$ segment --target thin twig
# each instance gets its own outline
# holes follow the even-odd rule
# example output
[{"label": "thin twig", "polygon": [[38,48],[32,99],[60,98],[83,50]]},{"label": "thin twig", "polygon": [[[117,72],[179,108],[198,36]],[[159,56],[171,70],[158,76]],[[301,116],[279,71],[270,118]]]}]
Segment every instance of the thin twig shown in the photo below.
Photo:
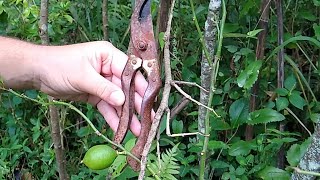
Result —
[{"label": "thin twig", "polygon": [[215,111],[214,109],[207,106],[194,99],[188,94],[181,89],[178,85],[173,82],[175,81],[171,81],[171,85],[184,96],[190,100],[198,105],[203,107],[214,113],[217,117],[220,117]]},{"label": "thin twig", "polygon": [[170,119],[172,119],[179,113],[189,104],[190,100],[183,96],[183,98],[177,103],[175,107],[171,109],[170,114]]},{"label": "thin twig", "polygon": [[74,106],[72,104],[61,101],[54,100],[49,102],[42,102],[38,100],[31,98],[23,94],[20,94],[11,89],[7,89],[3,88],[0,87],[0,89],[11,93],[15,95],[24,99],[26,99],[42,105],[44,106],[55,105],[59,105],[66,106],[72,110],[73,110],[79,114],[89,125],[97,135],[101,137],[107,142],[115,146],[123,151],[128,155],[134,158],[135,160],[140,161],[140,160],[124,148],[122,145],[114,143],[113,141],[109,139],[100,132],[86,116],[80,110]]},{"label": "thin twig", "polygon": [[293,111],[290,110],[292,109],[287,108],[286,109],[299,123],[308,133],[311,137],[312,135],[312,134],[308,129],[299,118],[295,115]]},{"label": "thin twig", "polygon": [[209,91],[204,88],[196,83],[194,82],[180,81],[174,81],[176,80],[172,81],[176,84],[181,84],[191,86],[195,86],[202,90],[203,90],[203,91],[208,93]]},{"label": "thin twig", "polygon": [[203,50],[209,65],[212,67],[213,65],[212,61],[212,57],[210,57],[209,53],[205,45],[205,40],[204,42],[203,34],[199,26],[199,24],[196,16],[195,9],[193,3],[193,1],[192,0],[188,0],[190,1],[191,8],[193,15],[193,19],[195,23],[196,27],[197,30],[200,37],[199,37]]},{"label": "thin twig", "polygon": [[293,169],[294,169],[297,173],[302,174],[314,176],[316,176],[320,177],[320,173],[308,171],[303,170],[297,167],[289,167]]}]

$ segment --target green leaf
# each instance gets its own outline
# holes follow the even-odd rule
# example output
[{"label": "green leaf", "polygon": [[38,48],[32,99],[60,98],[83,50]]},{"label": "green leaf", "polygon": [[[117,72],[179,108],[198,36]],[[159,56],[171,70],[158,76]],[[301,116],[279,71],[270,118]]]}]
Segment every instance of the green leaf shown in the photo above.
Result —
[{"label": "green leaf", "polygon": [[179,121],[175,119],[175,120],[172,121],[172,129],[173,133],[178,134],[178,133],[182,133],[183,129],[183,122],[181,121]]},{"label": "green leaf", "polygon": [[130,139],[130,140],[126,142],[125,147],[125,149],[129,151],[133,148],[135,144],[136,138],[134,138]]},{"label": "green leaf", "polygon": [[24,152],[31,153],[32,153],[32,150],[27,146],[23,146],[23,148]]},{"label": "green leaf", "polygon": [[287,89],[283,88],[279,88],[274,91],[280,96],[287,96],[289,92]]},{"label": "green leaf", "polygon": [[236,32],[240,27],[240,25],[235,23],[234,24],[230,23],[225,23],[224,32],[223,30],[224,35],[226,33]]},{"label": "green leaf", "polygon": [[159,35],[159,39],[158,37],[159,41],[159,42],[161,50],[165,49],[164,48],[165,42],[164,37],[165,33],[164,32],[160,32]]},{"label": "green leaf", "polygon": [[303,156],[307,150],[307,149],[311,142],[311,138],[306,139],[301,145],[297,144],[293,144],[289,149],[286,156],[288,163],[289,161],[290,166],[296,166],[298,165],[300,160]]},{"label": "green leaf", "polygon": [[303,108],[306,104],[305,98],[304,100],[300,95],[298,91],[293,91],[289,97],[289,100],[291,104],[300,109],[303,110]]},{"label": "green leaf", "polygon": [[269,180],[279,179],[284,180],[289,180],[290,178],[290,174],[287,172],[281,169],[279,169],[275,167],[268,166],[266,167],[258,173],[258,177],[262,178],[260,179]]},{"label": "green leaf", "polygon": [[237,52],[238,48],[238,46],[233,45],[229,45],[224,47],[228,49],[227,50],[231,53],[233,53]]},{"label": "green leaf", "polygon": [[246,56],[253,53],[253,50],[249,48],[241,48],[239,52],[241,55]]},{"label": "green leaf", "polygon": [[250,31],[246,34],[250,37],[254,37],[260,32],[264,30],[262,29],[255,29],[257,30]]},{"label": "green leaf", "polygon": [[238,141],[231,145],[231,146],[228,152],[230,156],[235,156],[244,155],[244,156],[249,154],[252,148],[252,146],[250,142],[239,140],[241,141]]},{"label": "green leaf", "polygon": [[320,0],[313,0],[315,6],[320,6]]},{"label": "green leaf", "polygon": [[293,75],[289,75],[291,76],[287,77],[284,83],[284,87],[290,91],[291,91],[295,88],[297,83],[295,77]]},{"label": "green leaf", "polygon": [[41,131],[37,131],[33,133],[32,136],[33,142],[36,142],[40,136],[41,135]]},{"label": "green leaf", "polygon": [[276,106],[278,111],[280,111],[288,107],[289,103],[288,99],[284,97],[278,97],[276,100]]},{"label": "green leaf", "polygon": [[317,19],[317,17],[312,11],[308,10],[303,10],[305,11],[300,11],[299,13],[299,17],[303,17],[301,18],[311,21],[316,21]]},{"label": "green leaf", "polygon": [[112,178],[115,178],[119,176],[119,174],[120,176],[123,170],[126,166],[127,165],[126,156],[124,155],[118,155],[112,164],[110,168],[113,169]]},{"label": "green leaf", "polygon": [[283,115],[276,111],[272,109],[268,108],[264,108],[264,109],[257,110],[251,113],[250,114],[250,121],[249,119],[248,124],[253,125],[263,123],[267,123],[281,121],[285,119],[285,117]]},{"label": "green leaf", "polygon": [[87,136],[92,132],[90,127],[86,126],[85,127],[81,127],[77,132],[78,137],[82,138],[83,137]]},{"label": "green leaf", "polygon": [[228,145],[221,141],[218,141],[212,140],[208,142],[208,148],[209,150],[222,149],[227,149],[228,147]]},{"label": "green leaf", "polygon": [[4,10],[3,5],[3,1],[4,0],[0,1],[0,16],[2,14]]},{"label": "green leaf", "polygon": [[256,81],[258,79],[259,71],[262,65],[262,61],[255,61],[249,65],[246,69],[241,72],[237,79],[238,86],[246,89],[250,89]]},{"label": "green leaf", "polygon": [[210,122],[212,122],[211,125],[212,130],[227,130],[231,129],[230,125],[226,122],[222,120],[218,119],[215,119]]},{"label": "green leaf", "polygon": [[64,18],[70,23],[72,23],[73,22],[73,18],[69,15],[64,15]]},{"label": "green leaf", "polygon": [[238,167],[236,170],[236,175],[240,176],[244,174],[246,170],[246,169],[242,167]]},{"label": "green leaf", "polygon": [[320,26],[315,23],[313,25],[314,32],[317,39],[320,40]]},{"label": "green leaf", "polygon": [[244,123],[248,120],[249,116],[249,104],[247,99],[243,98],[237,100],[233,103],[232,103],[229,109],[229,112],[231,124],[232,127],[236,127]]},{"label": "green leaf", "polygon": [[310,119],[315,123],[318,123],[320,119],[320,114],[318,113],[313,113],[310,115]]},{"label": "green leaf", "polygon": [[183,65],[187,66],[185,67],[190,67],[194,65],[198,60],[198,57],[196,56],[189,56],[183,61]]},{"label": "green leaf", "polygon": [[218,160],[214,160],[216,161],[212,161],[211,164],[212,168],[219,169],[224,168],[228,168],[230,165],[228,163]]},{"label": "green leaf", "polygon": [[38,92],[34,90],[29,90],[25,91],[26,96],[28,96],[28,97],[33,99],[37,98],[38,94]]},{"label": "green leaf", "polygon": [[14,96],[13,99],[13,105],[18,105],[22,102],[22,98],[18,97],[19,96]]}]

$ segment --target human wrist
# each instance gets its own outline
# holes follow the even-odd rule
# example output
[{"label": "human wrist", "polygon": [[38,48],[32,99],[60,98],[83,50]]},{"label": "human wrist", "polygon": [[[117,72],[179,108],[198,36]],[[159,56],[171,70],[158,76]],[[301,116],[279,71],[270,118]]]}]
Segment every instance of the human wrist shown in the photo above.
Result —
[{"label": "human wrist", "polygon": [[0,77],[4,84],[5,88],[20,89],[32,89],[36,87],[38,82],[37,74],[35,70],[35,63],[37,58],[38,46],[33,44],[13,39],[8,38],[0,37]]}]

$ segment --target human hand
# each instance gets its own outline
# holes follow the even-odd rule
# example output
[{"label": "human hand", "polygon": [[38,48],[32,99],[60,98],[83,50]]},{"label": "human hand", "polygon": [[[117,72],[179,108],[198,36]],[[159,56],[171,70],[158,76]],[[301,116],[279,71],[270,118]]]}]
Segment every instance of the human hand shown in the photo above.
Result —
[{"label": "human hand", "polygon": [[[35,69],[38,89],[56,98],[71,100],[88,102],[97,107],[99,111],[113,130],[116,131],[119,123],[119,112],[124,101],[125,97],[121,89],[121,75],[128,58],[126,54],[114,47],[111,43],[101,41],[64,46],[39,46],[38,52],[40,53],[35,63]],[[135,80],[135,109],[139,113],[144,92],[148,84],[141,73],[137,73]],[[130,126],[131,131],[137,136],[139,135],[141,126],[135,115]]]}]

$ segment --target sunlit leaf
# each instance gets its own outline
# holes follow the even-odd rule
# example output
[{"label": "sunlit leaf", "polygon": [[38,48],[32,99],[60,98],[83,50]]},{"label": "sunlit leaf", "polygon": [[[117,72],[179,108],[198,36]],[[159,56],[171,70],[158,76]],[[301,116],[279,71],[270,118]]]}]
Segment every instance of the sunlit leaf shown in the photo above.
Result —
[{"label": "sunlit leaf", "polygon": [[286,170],[279,169],[275,167],[267,166],[258,173],[258,177],[262,178],[260,179],[269,180],[279,179],[284,180],[288,180],[290,179],[290,175],[289,172],[284,171]]},{"label": "sunlit leaf", "polygon": [[307,149],[311,142],[311,138],[306,139],[301,145],[297,144],[293,144],[289,149],[286,156],[288,163],[289,161],[290,166],[297,166],[300,160],[303,156],[307,150]]},{"label": "sunlit leaf", "polygon": [[249,119],[248,124],[255,125],[255,124],[266,123],[281,121],[285,119],[285,117],[281,114],[278,112],[274,110],[269,108],[267,108],[263,109],[257,110],[251,113],[250,114],[250,121]]},{"label": "sunlit leaf", "polygon": [[254,37],[260,32],[264,30],[262,29],[255,29],[257,30],[250,31],[246,34],[250,37]]},{"label": "sunlit leaf", "polygon": [[255,61],[251,63],[250,64],[250,65],[241,72],[237,79],[238,86],[247,89],[251,88],[258,78],[259,72],[262,65],[262,61]]}]

